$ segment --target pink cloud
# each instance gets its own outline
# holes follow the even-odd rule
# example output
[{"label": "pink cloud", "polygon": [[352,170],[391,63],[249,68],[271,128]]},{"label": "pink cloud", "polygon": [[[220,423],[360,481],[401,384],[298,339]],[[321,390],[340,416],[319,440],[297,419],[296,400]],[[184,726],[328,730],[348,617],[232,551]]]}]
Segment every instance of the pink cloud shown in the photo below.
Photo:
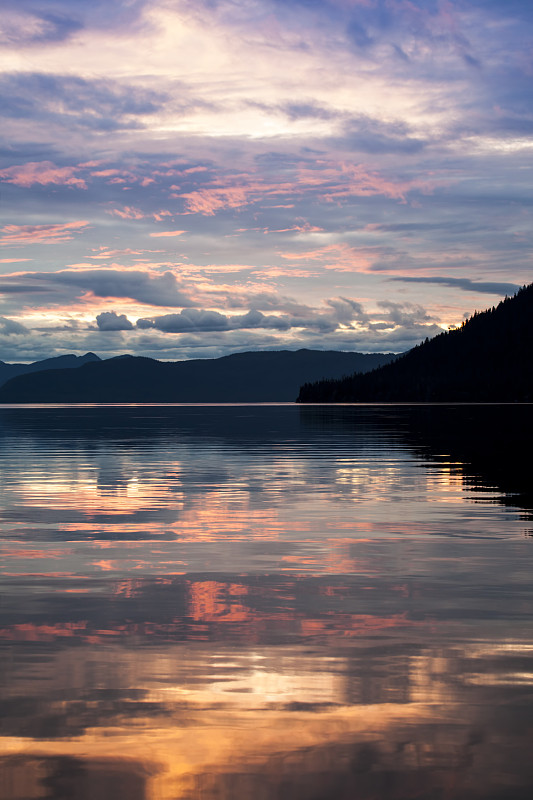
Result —
[{"label": "pink cloud", "polygon": [[161,209],[155,212],[147,214],[137,207],[131,206],[123,206],[122,209],[117,208],[109,209],[106,213],[123,219],[136,220],[151,218],[159,222],[165,218],[174,216],[172,212],[165,209]]},{"label": "pink cloud", "polygon": [[435,181],[418,179],[409,181],[397,181],[388,178],[377,171],[368,169],[365,165],[323,160],[318,160],[311,168],[307,163],[295,169],[293,179],[289,181],[267,182],[255,174],[241,174],[215,180],[199,189],[181,194],[177,191],[170,197],[185,200],[185,214],[196,213],[212,217],[219,210],[240,208],[268,198],[311,195],[317,199],[328,202],[339,202],[350,197],[383,196],[406,203],[406,195],[416,189],[427,194],[433,191],[436,185]]},{"label": "pink cloud", "polygon": [[187,232],[183,230],[175,230],[173,231],[169,231],[157,232],[149,233],[150,237],[156,238],[163,237],[174,237],[179,236]]},{"label": "pink cloud", "polygon": [[305,223],[298,225],[294,225],[290,227],[282,229],[273,229],[265,228],[263,232],[266,234],[271,233],[295,232],[302,233],[309,233],[324,232],[324,229],[317,226],[312,225],[306,221]]},{"label": "pink cloud", "polygon": [[139,250],[128,248],[111,250],[101,245],[98,249],[94,249],[92,250],[98,254],[89,256],[90,259],[104,260],[112,258],[117,256],[132,255],[136,256],[145,254],[146,253],[160,252],[161,251],[145,250]]},{"label": "pink cloud", "polygon": [[112,209],[106,212],[109,214],[124,219],[137,220],[142,219],[145,217],[144,213],[139,209],[132,206],[124,206],[122,210],[120,209]]},{"label": "pink cloud", "polygon": [[164,218],[167,217],[171,217],[173,216],[172,212],[168,211],[168,210],[163,209],[161,210],[153,213],[153,217],[156,221],[160,221]]},{"label": "pink cloud", "polygon": [[26,262],[30,261],[33,259],[25,258],[7,258],[3,259],[0,259],[0,263],[7,263]]},{"label": "pink cloud", "polygon": [[90,224],[86,221],[76,221],[68,223],[45,225],[8,225],[3,227],[0,231],[3,235],[0,239],[0,244],[4,245],[32,243],[53,243],[67,241],[73,238],[73,234],[82,232]]},{"label": "pink cloud", "polygon": [[174,194],[170,197],[181,197],[185,200],[186,204],[187,213],[198,213],[208,216],[213,216],[216,211],[223,209],[239,208],[247,204],[251,198],[252,187],[238,186],[223,188],[208,188],[180,195]]},{"label": "pink cloud", "polygon": [[29,162],[25,164],[12,166],[0,171],[0,177],[3,181],[17,185],[26,188],[36,184],[44,185],[51,184],[73,186],[83,189],[87,189],[87,185],[85,181],[75,175],[76,167],[57,167],[53,162],[47,161],[41,162]]},{"label": "pink cloud", "polygon": [[110,177],[122,174],[118,169],[107,169],[105,170],[95,171],[91,173],[92,176],[97,177]]},{"label": "pink cloud", "polygon": [[282,277],[288,277],[311,278],[316,277],[320,274],[319,271],[314,271],[288,267],[282,267],[272,266],[270,267],[261,267],[261,269],[253,272],[253,274],[264,275],[268,276],[269,278]]},{"label": "pink cloud", "polygon": [[292,252],[280,253],[281,257],[290,261],[321,261],[321,268],[328,269],[344,272],[364,272],[370,270],[375,254],[362,251],[361,249],[352,247],[345,243],[338,243],[325,246],[317,249],[298,252]]}]

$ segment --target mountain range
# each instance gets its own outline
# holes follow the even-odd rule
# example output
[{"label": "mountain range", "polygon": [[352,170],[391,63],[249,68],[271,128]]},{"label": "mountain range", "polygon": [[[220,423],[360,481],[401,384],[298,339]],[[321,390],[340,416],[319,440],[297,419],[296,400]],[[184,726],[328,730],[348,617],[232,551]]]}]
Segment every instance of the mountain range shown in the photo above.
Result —
[{"label": "mountain range", "polygon": [[82,356],[76,356],[72,354],[54,357],[28,364],[20,363],[16,363],[12,364],[0,361],[0,387],[12,378],[20,375],[53,369],[72,369],[83,365],[92,361],[100,361],[101,359],[93,353],[88,353]]},{"label": "mountain range", "polygon": [[[276,351],[239,353],[219,358],[171,362],[161,362],[153,359],[126,355],[104,360],[90,353],[82,357],[66,356],[30,365],[26,372],[10,379],[0,388],[0,403],[67,403],[232,402],[293,402],[302,384],[324,378],[340,378],[355,371],[364,372],[389,362],[397,356],[393,354],[369,354],[301,349],[297,351]],[[63,367],[59,369],[48,369],[49,365]],[[25,365],[3,365],[17,367]]]},{"label": "mountain range", "polygon": [[357,373],[341,379],[328,379],[304,385],[296,401],[303,403],[382,402],[533,402],[533,284],[529,284],[491,309],[473,315],[458,328],[443,333],[422,343],[395,360],[365,374]]}]

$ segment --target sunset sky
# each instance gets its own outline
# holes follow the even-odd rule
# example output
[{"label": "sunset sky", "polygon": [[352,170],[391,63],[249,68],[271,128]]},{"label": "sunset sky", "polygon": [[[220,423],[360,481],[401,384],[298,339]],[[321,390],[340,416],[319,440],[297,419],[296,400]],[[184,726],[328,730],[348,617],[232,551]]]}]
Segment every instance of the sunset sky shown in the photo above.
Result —
[{"label": "sunset sky", "polygon": [[31,361],[55,355],[93,351],[102,357],[128,353],[172,360],[216,356],[246,350],[300,348],[400,352],[490,306],[532,279],[533,119],[533,3],[529,0],[3,0],[0,22],[1,203],[0,242],[0,360]]}]

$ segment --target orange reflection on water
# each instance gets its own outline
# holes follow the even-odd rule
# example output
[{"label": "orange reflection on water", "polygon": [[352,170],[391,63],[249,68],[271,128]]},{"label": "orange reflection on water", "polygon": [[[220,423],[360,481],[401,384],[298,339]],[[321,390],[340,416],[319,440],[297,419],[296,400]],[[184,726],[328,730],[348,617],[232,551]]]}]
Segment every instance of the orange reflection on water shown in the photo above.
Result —
[{"label": "orange reflection on water", "polygon": [[[305,754],[312,752],[316,758],[329,747],[341,746],[347,742],[380,742],[385,739],[401,738],[401,726],[437,722],[435,712],[422,707],[386,705],[341,708],[324,712],[240,711],[218,709],[206,698],[184,729],[175,724],[165,726],[156,718],[148,716],[137,720],[137,724],[98,728],[72,740],[28,739],[7,738],[2,743],[8,766],[16,774],[16,767],[23,764],[26,769],[19,769],[13,794],[3,800],[23,797],[38,800],[49,798],[48,788],[63,775],[71,760],[71,785],[76,792],[75,797],[98,797],[103,800],[126,796],[129,800],[176,800],[179,796],[209,799],[219,798],[219,783],[238,775],[260,777],[263,787],[281,781],[280,766],[270,765],[270,760],[282,757],[285,770],[292,760],[295,768],[311,774],[317,769],[306,763]],[[95,778],[102,775],[98,794],[87,795],[81,786],[96,790],[98,783]],[[231,793],[223,797],[239,796],[244,800],[248,795]],[[208,724],[202,720],[202,712],[210,719]],[[28,785],[31,781],[33,791],[28,795]],[[62,770],[56,778],[55,769]]]},{"label": "orange reflection on water", "polygon": [[386,617],[380,617],[372,615],[358,614],[337,615],[331,619],[307,619],[301,621],[301,633],[305,636],[332,635],[348,637],[365,636],[393,628],[412,627],[419,625],[427,627],[427,623],[418,623],[408,619],[406,612]]},{"label": "orange reflection on water", "polygon": [[142,482],[135,478],[124,481],[118,486],[109,487],[100,485],[96,480],[87,480],[82,477],[70,481],[51,478],[37,481],[30,476],[25,479],[21,478],[15,489],[17,495],[26,508],[36,508],[43,507],[57,511],[70,510],[81,513],[91,518],[100,516],[132,514],[137,510],[152,508],[164,499],[175,508],[179,507],[180,501],[179,495],[169,496],[167,482]]},{"label": "orange reflection on water", "polygon": [[43,624],[39,625],[30,623],[13,625],[11,628],[0,629],[0,638],[13,641],[52,641],[62,638],[71,638],[75,637],[82,639],[88,625],[87,621],[73,622],[47,624]]},{"label": "orange reflection on water", "polygon": [[233,601],[233,595],[241,596],[248,593],[247,587],[243,586],[238,587],[234,584],[229,585],[214,581],[206,581],[202,582],[189,582],[189,602],[190,616],[197,621],[210,621],[223,619],[234,622],[241,622],[251,618],[250,612],[240,603]]}]

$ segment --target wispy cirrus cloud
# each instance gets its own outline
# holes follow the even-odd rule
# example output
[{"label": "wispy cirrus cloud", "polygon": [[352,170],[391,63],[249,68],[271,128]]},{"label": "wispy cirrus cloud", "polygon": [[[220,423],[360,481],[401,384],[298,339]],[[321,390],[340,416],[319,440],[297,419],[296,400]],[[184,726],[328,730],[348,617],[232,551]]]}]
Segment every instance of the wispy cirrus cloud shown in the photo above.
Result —
[{"label": "wispy cirrus cloud", "polygon": [[431,194],[440,183],[434,178],[418,178],[403,180],[388,177],[376,170],[371,170],[366,165],[347,162],[335,162],[319,158],[313,162],[296,164],[291,171],[291,180],[287,181],[287,169],[279,182],[269,181],[257,173],[220,177],[196,190],[181,193],[175,192],[170,197],[183,199],[186,213],[196,213],[208,216],[214,216],[218,211],[236,209],[272,198],[286,198],[306,195],[323,202],[339,202],[352,197],[365,197],[380,196],[393,200],[405,202],[407,194],[413,191],[420,191],[425,194]]},{"label": "wispy cirrus cloud", "polygon": [[427,277],[417,276],[398,276],[390,278],[391,281],[409,283],[429,284],[442,285],[453,288],[458,288],[464,291],[484,293],[496,295],[514,295],[521,287],[517,284],[506,282],[484,281],[478,281],[465,278],[459,278],[440,276]]},{"label": "wispy cirrus cloud", "polygon": [[88,221],[81,220],[66,223],[35,225],[23,225],[9,224],[0,229],[0,245],[27,244],[50,244],[68,241],[74,238],[75,234],[84,232],[89,225]]},{"label": "wispy cirrus cloud", "polygon": [[287,261],[299,263],[304,262],[319,262],[322,269],[344,272],[361,272],[371,269],[376,254],[369,248],[365,249],[351,246],[345,242],[338,242],[304,250],[280,252],[280,257]]}]

